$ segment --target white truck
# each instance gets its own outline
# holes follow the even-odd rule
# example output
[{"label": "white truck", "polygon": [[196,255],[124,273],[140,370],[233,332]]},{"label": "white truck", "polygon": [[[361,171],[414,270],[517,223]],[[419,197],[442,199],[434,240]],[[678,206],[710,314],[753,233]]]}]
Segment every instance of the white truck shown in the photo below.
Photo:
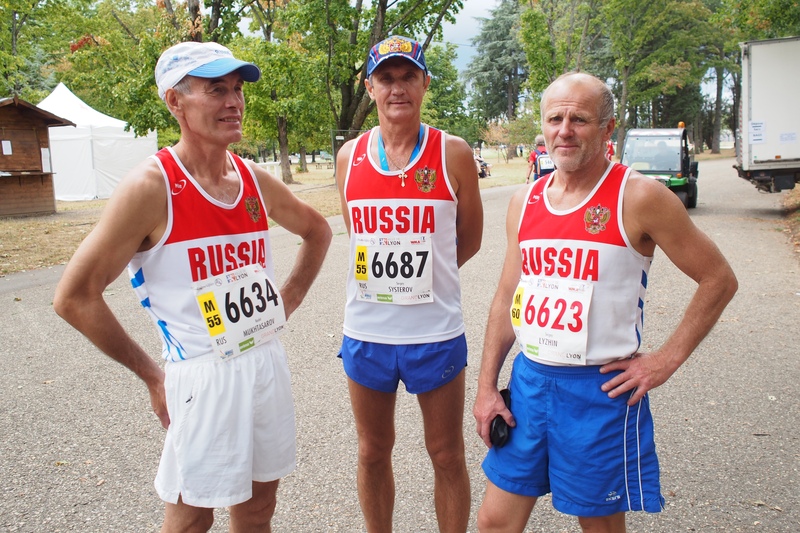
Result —
[{"label": "white truck", "polygon": [[794,188],[796,182],[800,182],[800,92],[800,36],[740,43],[742,55],[741,96],[739,114],[739,124],[736,142],[737,171],[740,177],[753,183],[759,191],[776,192]]}]

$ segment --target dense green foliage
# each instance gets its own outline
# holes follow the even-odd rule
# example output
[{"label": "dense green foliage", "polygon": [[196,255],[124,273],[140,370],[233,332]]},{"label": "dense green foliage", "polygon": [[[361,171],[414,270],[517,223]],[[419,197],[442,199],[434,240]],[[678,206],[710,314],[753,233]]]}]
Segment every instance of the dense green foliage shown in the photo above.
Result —
[{"label": "dense green foliage", "polygon": [[502,0],[498,6],[491,11],[491,18],[484,20],[479,34],[473,41],[479,52],[467,70],[471,85],[472,93],[471,98],[472,106],[484,120],[500,118],[511,119],[515,118],[522,87],[528,76],[524,52],[518,38],[520,7],[517,0]]},{"label": "dense green foliage", "polygon": [[[528,87],[531,99],[537,99],[544,87],[560,74],[573,70],[587,71],[609,81],[617,99],[617,140],[623,143],[625,131],[633,127],[674,127],[682,120],[698,140],[697,147],[701,150],[704,142],[715,151],[719,151],[719,139],[722,128],[734,129],[738,103],[739,41],[800,35],[800,8],[790,0],[665,0],[651,1],[629,0],[527,0],[521,18],[520,39],[527,55],[530,72]],[[728,91],[733,97],[726,102]]]},{"label": "dense green foliage", "polygon": [[458,72],[454,64],[456,58],[455,45],[449,44],[444,47],[440,46],[432,46],[426,52],[426,61],[432,76],[432,81],[423,103],[422,114],[422,120],[454,135],[473,141],[479,138],[482,127],[485,123],[467,111],[466,104],[467,95],[465,83],[459,79]]},{"label": "dense green foliage", "polygon": [[441,38],[441,22],[452,21],[464,0],[257,0],[206,0],[202,8],[198,1],[146,0],[0,0],[0,96],[15,95],[37,104],[60,80],[94,108],[127,121],[138,134],[157,128],[162,146],[177,140],[177,125],[157,95],[152,73],[160,51],[181,40],[216,40],[263,68],[262,80],[245,88],[248,108],[244,140],[236,149],[255,157],[279,157],[284,164],[283,179],[292,180],[287,156],[294,152],[330,151],[334,132],[348,138],[375,123],[374,106],[364,89],[365,61],[369,47],[391,34],[409,35],[424,43],[434,80],[423,107],[423,119],[474,143],[530,144],[538,126],[538,100],[544,87],[564,71],[585,70],[610,81],[617,98],[618,140],[629,127],[670,127],[684,120],[698,141],[718,150],[720,131],[734,127],[738,103],[739,41],[800,35],[800,8],[794,0],[501,0],[482,23],[474,60],[461,80],[454,66],[455,47],[428,46]]}]

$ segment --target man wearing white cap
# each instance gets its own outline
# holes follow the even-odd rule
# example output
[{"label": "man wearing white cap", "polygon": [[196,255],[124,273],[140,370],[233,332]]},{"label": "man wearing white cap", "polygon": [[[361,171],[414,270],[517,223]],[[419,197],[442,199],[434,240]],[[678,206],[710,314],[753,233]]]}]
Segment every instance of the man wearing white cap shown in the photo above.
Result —
[{"label": "man wearing white cap", "polygon": [[345,223],[350,234],[350,261],[341,356],[348,383],[358,436],[358,493],[368,532],[392,532],[394,481],[391,459],[395,433],[394,414],[397,387],[402,380],[408,393],[417,394],[423,417],[426,448],[434,467],[434,499],[439,528],[443,532],[466,532],[469,515],[470,495],[462,429],[465,394],[466,338],[461,306],[459,268],[479,250],[482,237],[483,215],[477,171],[469,145],[464,140],[421,123],[421,105],[430,81],[421,44],[397,35],[376,44],[368,54],[366,87],[378,110],[379,126],[344,145],[337,155],[337,177]]},{"label": "man wearing white cap", "polygon": [[[278,338],[287,319],[300,304],[322,265],[331,237],[330,227],[321,215],[293,195],[283,183],[256,165],[226,151],[229,144],[242,139],[243,84],[259,80],[260,72],[255,65],[235,59],[228,49],[215,43],[186,42],[164,51],[154,71],[159,94],[181,127],[181,138],[175,146],[162,150],[133,169],[119,184],[96,226],[71,259],[56,290],[54,310],[105,353],[134,372],[147,384],[153,410],[168,430],[155,485],[167,508],[162,531],[207,531],[212,526],[214,507],[230,507],[232,531],[268,531],[275,508],[278,481],[295,468],[295,436],[294,413],[286,355]],[[126,264],[135,293],[162,336],[165,371],[124,331],[103,298],[105,288],[120,275]],[[302,239],[293,269],[278,291],[275,282],[267,216]]]}]

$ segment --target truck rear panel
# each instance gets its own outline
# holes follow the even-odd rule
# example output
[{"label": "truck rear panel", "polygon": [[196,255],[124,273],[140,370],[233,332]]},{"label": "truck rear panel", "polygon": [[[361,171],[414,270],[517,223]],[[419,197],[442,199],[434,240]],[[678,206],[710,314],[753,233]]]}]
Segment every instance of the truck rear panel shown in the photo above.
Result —
[{"label": "truck rear panel", "polygon": [[800,167],[800,107],[797,96],[800,85],[800,37],[741,43],[742,51],[742,92],[739,130],[740,138],[737,148],[738,161],[743,171],[754,171],[770,169],[788,169]]}]

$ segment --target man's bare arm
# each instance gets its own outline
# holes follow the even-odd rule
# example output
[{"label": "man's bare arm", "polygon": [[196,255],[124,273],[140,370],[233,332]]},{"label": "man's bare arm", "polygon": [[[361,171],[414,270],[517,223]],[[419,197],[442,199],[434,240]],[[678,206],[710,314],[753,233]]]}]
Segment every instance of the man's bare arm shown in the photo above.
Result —
[{"label": "man's bare arm", "polygon": [[457,261],[459,268],[480,250],[483,230],[483,209],[479,186],[477,168],[469,145],[461,138],[448,135],[446,141],[446,167],[458,199],[456,227],[457,235]]},{"label": "man's bare arm", "polygon": [[104,300],[103,292],[122,272],[135,253],[152,241],[158,231],[162,232],[166,219],[166,189],[163,179],[154,162],[148,160],[135,168],[119,185],[105,207],[97,225],[81,244],[69,262],[57,287],[53,304],[56,312],[106,354],[131,370],[147,384],[153,409],[165,428],[169,425],[163,386],[163,370],[126,332]]},{"label": "man's bare arm", "polygon": [[492,446],[489,439],[491,422],[499,413],[509,425],[514,426],[515,422],[498,391],[498,378],[506,358],[516,339],[511,323],[509,311],[521,274],[521,254],[519,249],[517,229],[526,192],[526,189],[520,189],[513,196],[509,206],[506,222],[507,245],[503,267],[497,289],[490,307],[486,330],[478,384],[478,389],[473,411],[477,424],[478,433],[488,447]]},{"label": "man's bare arm", "polygon": [[295,196],[284,183],[256,165],[251,164],[264,194],[268,215],[277,223],[290,232],[302,238],[302,242],[293,267],[280,290],[284,303],[287,318],[299,307],[321,268],[332,238],[332,232],[328,223],[322,215],[309,205]]},{"label": "man's bare arm", "polygon": [[341,205],[341,212],[349,235],[350,232],[350,219],[345,196],[344,190],[350,156],[355,145],[355,140],[350,140],[343,145],[337,154],[336,169],[336,176],[337,186],[339,193]]},{"label": "man's bare arm", "polygon": [[633,176],[629,181],[624,200],[629,211],[624,215],[625,225],[634,245],[647,255],[652,255],[653,247],[658,245],[676,267],[699,284],[674,332],[662,346],[654,352],[637,354],[634,358],[603,365],[601,373],[619,370],[623,372],[603,385],[603,389],[613,398],[636,388],[628,403],[632,406],[650,390],[664,383],[688,358],[717,322],[721,314],[737,290],[738,284],[731,267],[711,239],[696,227],[689,217],[684,206],[672,191],[645,177]]}]

